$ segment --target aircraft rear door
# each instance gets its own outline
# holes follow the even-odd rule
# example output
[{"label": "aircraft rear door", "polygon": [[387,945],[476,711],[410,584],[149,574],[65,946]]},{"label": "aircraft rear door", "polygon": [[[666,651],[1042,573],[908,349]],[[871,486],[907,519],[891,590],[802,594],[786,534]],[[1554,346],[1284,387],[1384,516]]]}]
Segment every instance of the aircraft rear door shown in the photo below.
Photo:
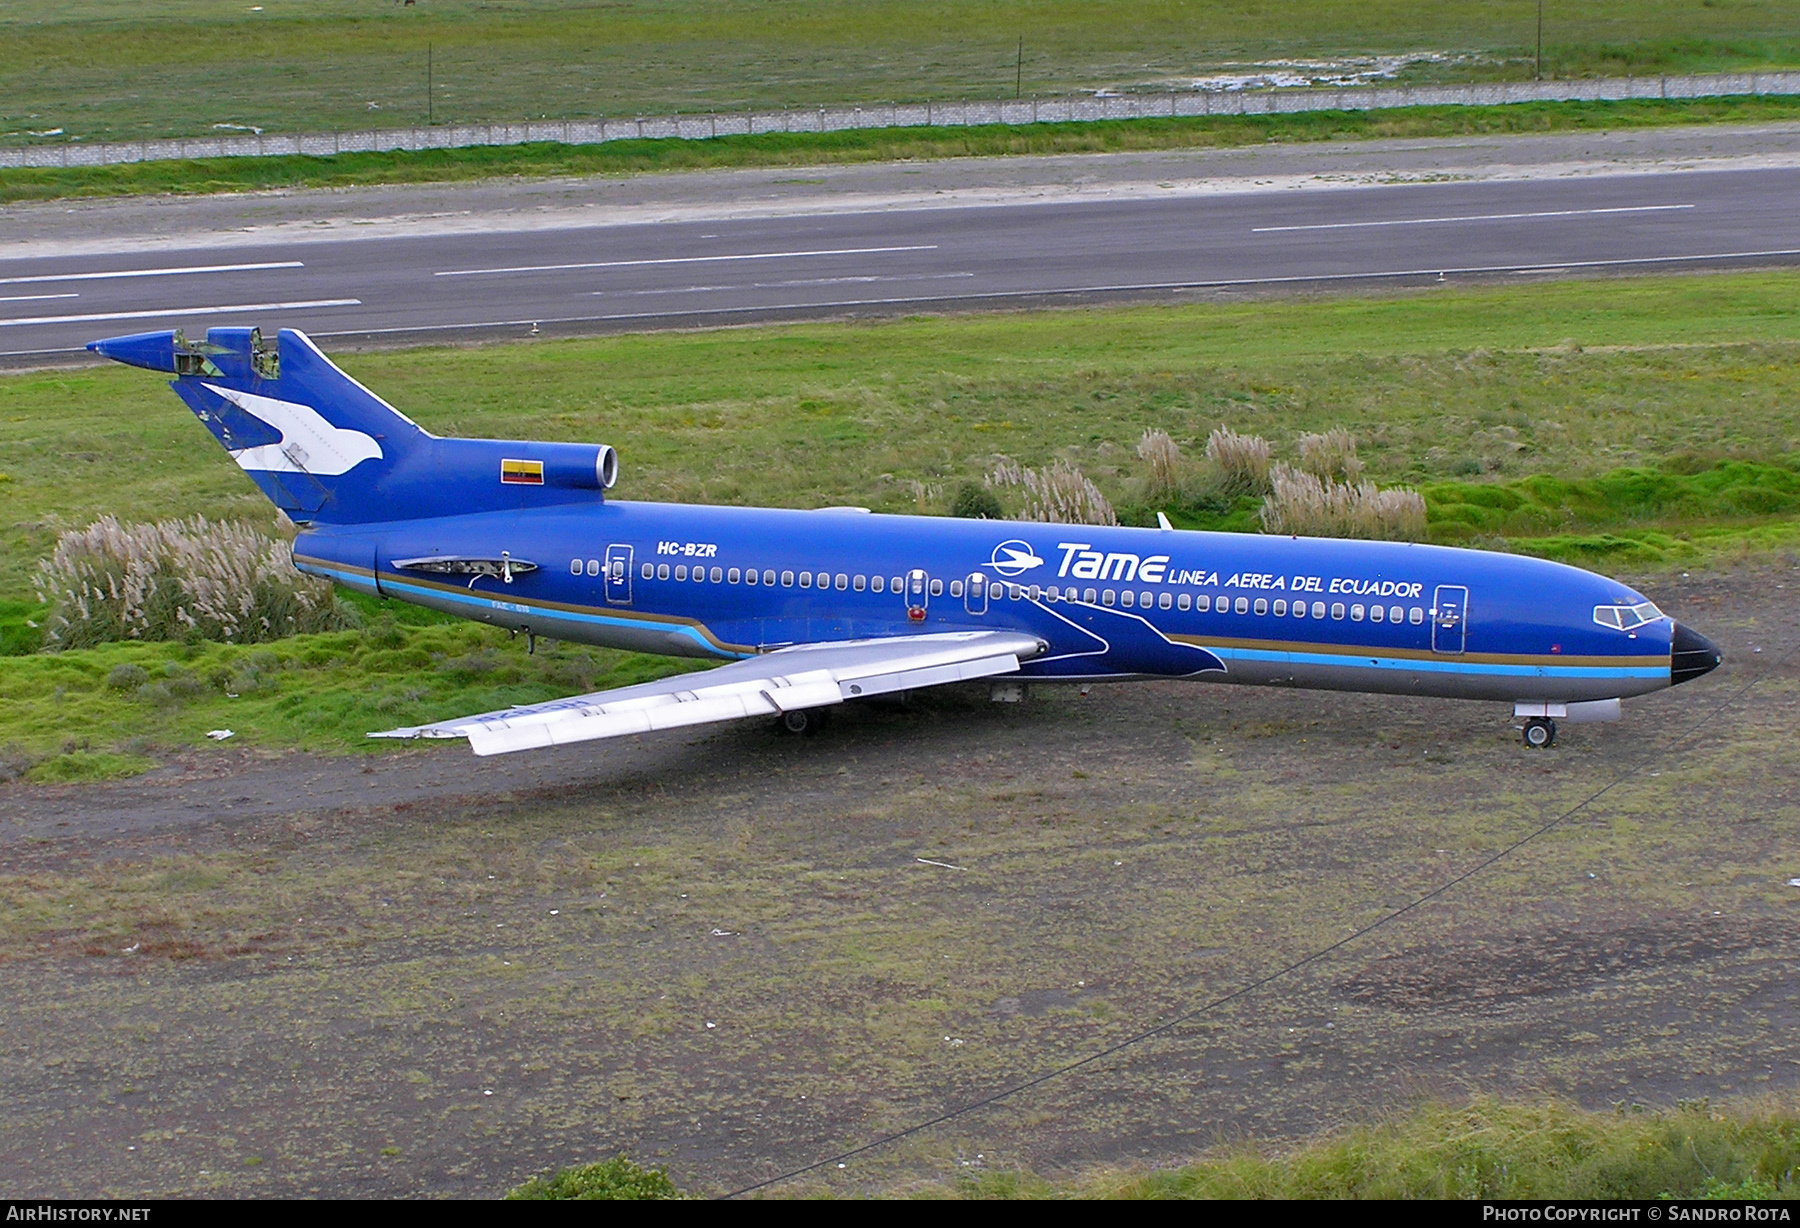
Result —
[{"label": "aircraft rear door", "polygon": [[1432,644],[1434,651],[1442,653],[1461,653],[1465,650],[1468,595],[1467,587],[1443,585],[1436,588],[1434,598]]},{"label": "aircraft rear door", "polygon": [[632,588],[633,546],[626,544],[608,545],[605,562],[605,596],[608,604],[629,605],[632,601]]}]

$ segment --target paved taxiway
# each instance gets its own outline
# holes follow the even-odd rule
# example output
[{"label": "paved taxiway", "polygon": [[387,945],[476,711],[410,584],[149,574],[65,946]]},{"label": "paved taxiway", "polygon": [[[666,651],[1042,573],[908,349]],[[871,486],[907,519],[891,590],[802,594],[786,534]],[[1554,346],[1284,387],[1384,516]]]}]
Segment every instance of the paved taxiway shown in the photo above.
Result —
[{"label": "paved taxiway", "polygon": [[1640,133],[1337,145],[647,176],[538,183],[243,195],[223,198],[22,206],[0,211],[0,358],[18,365],[68,354],[96,335],[249,320],[298,325],[325,339],[356,342],[620,328],[1242,289],[1484,276],[1800,263],[1800,124]]}]

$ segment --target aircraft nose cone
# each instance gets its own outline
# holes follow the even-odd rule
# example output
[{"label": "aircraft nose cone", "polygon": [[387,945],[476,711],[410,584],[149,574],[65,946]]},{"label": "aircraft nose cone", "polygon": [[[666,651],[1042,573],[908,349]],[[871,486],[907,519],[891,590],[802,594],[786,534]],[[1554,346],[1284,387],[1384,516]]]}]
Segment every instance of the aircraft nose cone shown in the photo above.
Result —
[{"label": "aircraft nose cone", "polygon": [[1677,685],[1699,677],[1710,672],[1720,664],[1723,656],[1717,646],[1704,636],[1677,622],[1674,626],[1671,650],[1671,685]]}]

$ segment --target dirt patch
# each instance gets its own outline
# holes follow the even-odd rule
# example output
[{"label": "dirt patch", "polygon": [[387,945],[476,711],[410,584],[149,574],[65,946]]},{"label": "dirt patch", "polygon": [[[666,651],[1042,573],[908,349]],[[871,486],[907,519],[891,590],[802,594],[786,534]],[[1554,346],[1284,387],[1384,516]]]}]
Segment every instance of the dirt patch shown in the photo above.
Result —
[{"label": "dirt patch", "polygon": [[0,786],[0,1015],[11,1109],[0,1125],[0,1182],[21,1195],[490,1195],[540,1170],[621,1152],[669,1164],[682,1185],[716,1192],[819,1158],[1103,1049],[1317,951],[1481,862],[1625,771],[1626,783],[1499,865],[1328,959],[1120,1054],[793,1188],[883,1191],[977,1166],[1169,1160],[1228,1137],[1299,1135],[1437,1095],[1559,1092],[1591,1105],[1794,1091],[1800,1066],[1800,939],[1793,938],[1800,679],[1790,658],[1735,703],[1729,699],[1800,637],[1787,568],[1651,582],[1650,595],[1725,646],[1727,666],[1698,683],[1631,703],[1621,725],[1570,727],[1552,752],[1527,752],[1498,707],[1174,684],[1041,692],[1020,706],[965,693],[845,711],[824,736],[788,740],[758,725],[481,761],[454,745],[377,760],[211,756],[116,785]]}]

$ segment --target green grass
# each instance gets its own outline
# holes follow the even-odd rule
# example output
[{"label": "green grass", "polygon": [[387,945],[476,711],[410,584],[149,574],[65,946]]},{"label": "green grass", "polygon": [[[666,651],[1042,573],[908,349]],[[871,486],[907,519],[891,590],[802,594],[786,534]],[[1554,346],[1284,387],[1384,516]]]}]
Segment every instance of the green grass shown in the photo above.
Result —
[{"label": "green grass", "polygon": [[298,636],[266,645],[118,643],[85,650],[0,658],[0,756],[14,773],[42,783],[130,775],[151,767],[145,748],[209,745],[208,731],[232,729],[231,746],[345,752],[391,751],[397,744],[368,740],[364,733],[648,680],[695,667],[691,662],[545,642],[530,656],[525,643],[494,629],[467,622],[406,622],[378,613],[362,630]]},{"label": "green grass", "polygon": [[1790,1108],[1762,1104],[1716,1111],[1702,1101],[1667,1112],[1589,1112],[1559,1101],[1520,1105],[1481,1099],[1466,1107],[1428,1106],[1381,1125],[1353,1128],[1281,1153],[1249,1145],[1169,1170],[1097,1173],[1071,1185],[1054,1184],[1028,1173],[989,1173],[962,1183],[958,1192],[971,1197],[1092,1197],[1118,1199],[1768,1199],[1800,1196],[1800,1117]]},{"label": "green grass", "polygon": [[149,161],[93,167],[0,168],[0,202],[158,193],[192,194],[377,184],[472,181],[506,176],[547,177],[715,168],[772,167],[1008,155],[1085,153],[1228,147],[1270,143],[1623,129],[1674,125],[1790,121],[1800,117],[1800,98],[1745,97],[1714,100],[1550,103],[1487,107],[1424,107],[1384,110],[1011,126],[881,129],[723,137],[702,141],[670,139],[623,140],[591,145],[536,144],[402,152]]},{"label": "green grass", "polygon": [[537,1177],[509,1191],[505,1196],[508,1200],[658,1200],[675,1199],[683,1197],[662,1167],[646,1169],[622,1155],[611,1160],[562,1169],[546,1177]]},{"label": "green grass", "polygon": [[[357,128],[426,122],[426,50],[432,57],[430,116],[441,122],[739,109],[840,102],[1056,93],[1088,88],[1161,88],[1234,64],[1369,55],[1438,54],[1406,72],[1407,80],[1529,77],[1537,9],[1521,0],[1304,0],[1273,7],[1259,0],[1194,5],[1176,0],[775,0],[519,0],[502,6],[477,0],[426,0],[412,7],[358,0],[267,0],[260,6],[217,0],[144,0],[124,5],[92,0],[13,0],[0,11],[0,132],[13,141],[56,128],[89,141],[210,132],[215,124],[253,125],[280,131]],[[1786,0],[1624,0],[1606,5],[1550,0],[1545,9],[1545,70],[1555,75],[1643,74],[1800,63],[1800,41]]]}]

